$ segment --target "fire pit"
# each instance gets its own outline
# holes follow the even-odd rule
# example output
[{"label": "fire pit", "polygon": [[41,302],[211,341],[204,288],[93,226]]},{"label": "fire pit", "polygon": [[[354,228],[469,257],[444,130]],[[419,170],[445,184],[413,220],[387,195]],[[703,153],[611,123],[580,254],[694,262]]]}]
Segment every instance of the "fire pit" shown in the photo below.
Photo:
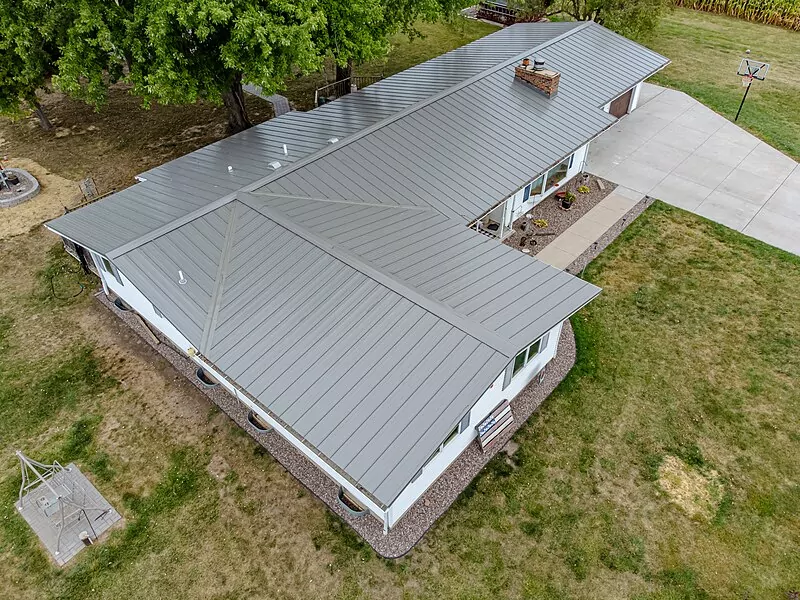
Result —
[{"label": "fire pit", "polygon": [[15,168],[0,168],[0,208],[11,207],[26,201],[38,194],[40,190],[40,186],[35,177],[23,169]]}]

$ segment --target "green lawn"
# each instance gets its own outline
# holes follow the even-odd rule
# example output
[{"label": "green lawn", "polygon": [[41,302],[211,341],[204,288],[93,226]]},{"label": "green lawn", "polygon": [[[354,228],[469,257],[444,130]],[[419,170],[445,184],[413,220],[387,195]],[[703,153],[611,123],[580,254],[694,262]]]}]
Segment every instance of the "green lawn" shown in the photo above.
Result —
[{"label": "green lawn", "polygon": [[794,31],[686,9],[677,9],[664,19],[647,45],[671,59],[673,64],[655,76],[654,82],[684,91],[733,121],[743,93],[741,78],[736,76],[736,70],[746,49],[750,49],[752,58],[772,63],[766,81],[753,83],[738,123],[770,144],[800,161],[800,52],[800,33]]},{"label": "green lawn", "polygon": [[[48,262],[56,273],[64,256],[43,253],[45,234],[4,243],[2,269],[11,274],[30,273],[30,292],[2,292],[4,310],[0,325],[0,435],[4,456],[0,473],[0,598],[226,598],[268,597],[297,598],[620,598],[659,600],[730,598],[781,598],[800,587],[800,337],[800,259],[679,210],[656,203],[586,270],[586,278],[602,286],[605,292],[574,319],[580,358],[567,379],[516,437],[521,446],[512,463],[496,459],[410,555],[393,563],[379,559],[241,432],[178,381],[170,369],[140,355],[114,331],[114,321],[86,295],[72,301],[48,300],[46,279],[32,277],[31,262]],[[51,566],[12,507],[19,479],[11,450],[19,446],[36,456],[76,460],[124,515],[127,525],[62,572]],[[56,290],[62,297],[75,287],[67,275]],[[32,348],[21,340],[26,331],[42,342]]]}]

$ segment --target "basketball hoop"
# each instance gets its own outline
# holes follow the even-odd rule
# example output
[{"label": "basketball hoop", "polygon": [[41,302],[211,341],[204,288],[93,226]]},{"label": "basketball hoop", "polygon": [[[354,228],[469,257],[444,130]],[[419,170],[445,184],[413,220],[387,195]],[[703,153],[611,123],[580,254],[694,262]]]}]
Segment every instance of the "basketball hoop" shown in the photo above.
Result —
[{"label": "basketball hoop", "polygon": [[[737,71],[737,75],[742,77],[742,86],[746,88],[734,121],[737,121],[750,88],[754,80],[764,81],[769,70],[769,63],[758,61],[746,57],[741,59],[740,65]],[[750,55],[750,50],[747,50],[747,54]]]}]

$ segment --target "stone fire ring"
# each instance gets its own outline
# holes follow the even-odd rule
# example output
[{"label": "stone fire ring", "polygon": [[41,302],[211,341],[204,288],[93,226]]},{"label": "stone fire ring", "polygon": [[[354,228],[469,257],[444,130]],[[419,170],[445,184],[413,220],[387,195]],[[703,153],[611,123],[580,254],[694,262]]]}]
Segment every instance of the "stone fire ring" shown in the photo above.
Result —
[{"label": "stone fire ring", "polygon": [[2,171],[7,174],[15,174],[20,180],[20,184],[13,187],[11,191],[7,190],[3,184],[0,184],[0,208],[15,206],[32,198],[40,192],[40,185],[37,179],[24,169],[14,168],[7,168]]}]

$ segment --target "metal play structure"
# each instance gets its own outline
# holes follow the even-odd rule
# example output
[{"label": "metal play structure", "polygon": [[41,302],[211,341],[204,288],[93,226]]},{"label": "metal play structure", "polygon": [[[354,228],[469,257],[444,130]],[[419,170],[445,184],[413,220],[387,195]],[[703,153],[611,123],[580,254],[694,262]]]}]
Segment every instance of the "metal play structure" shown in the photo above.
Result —
[{"label": "metal play structure", "polygon": [[57,462],[46,464],[31,459],[18,450],[15,454],[19,460],[22,478],[17,506],[18,510],[37,534],[59,565],[63,565],[84,547],[93,544],[99,536],[121,518],[120,516],[83,475],[73,463],[65,467]]}]

